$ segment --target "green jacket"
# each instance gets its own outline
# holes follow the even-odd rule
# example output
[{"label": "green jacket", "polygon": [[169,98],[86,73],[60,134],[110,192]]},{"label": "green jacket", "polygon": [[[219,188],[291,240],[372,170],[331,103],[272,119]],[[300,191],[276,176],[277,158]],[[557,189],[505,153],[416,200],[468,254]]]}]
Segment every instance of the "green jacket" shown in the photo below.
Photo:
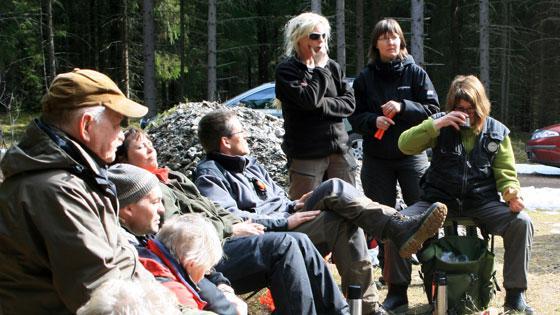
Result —
[{"label": "green jacket", "polygon": [[90,155],[78,144],[59,132],[54,132],[74,148],[80,164],[56,144],[34,120],[28,127],[20,143],[9,150],[2,161],[1,166],[6,178],[0,187],[0,314],[72,314],[89,299],[90,292],[108,279],[116,277],[132,277],[136,271],[141,272],[136,251],[119,232],[117,199],[76,174],[75,170],[82,169],[96,179],[102,179],[102,169]]},{"label": "green jacket", "polygon": [[232,225],[241,222],[242,220],[221,207],[216,205],[206,197],[202,196],[192,181],[189,180],[186,175],[175,171],[170,171],[168,184],[160,182],[163,193],[163,202],[165,209],[165,219],[174,215],[186,213],[200,213],[210,220],[215,227],[220,238],[224,240],[232,235]]}]

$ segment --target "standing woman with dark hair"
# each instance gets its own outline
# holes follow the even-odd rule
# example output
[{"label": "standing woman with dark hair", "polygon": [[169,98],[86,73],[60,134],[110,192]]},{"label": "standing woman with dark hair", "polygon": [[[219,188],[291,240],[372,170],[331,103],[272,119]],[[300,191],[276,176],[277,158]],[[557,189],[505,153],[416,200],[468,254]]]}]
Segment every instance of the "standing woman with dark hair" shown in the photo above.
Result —
[{"label": "standing woman with dark hair", "polygon": [[[400,25],[393,19],[383,19],[377,23],[373,30],[369,54],[370,62],[362,71],[354,82],[356,109],[349,120],[354,130],[363,135],[363,144],[364,154],[361,178],[365,195],[371,199],[392,207],[396,204],[396,183],[400,185],[405,203],[409,205],[418,201],[420,196],[419,181],[428,166],[426,152],[408,156],[403,154],[398,147],[398,138],[402,132],[426,119],[431,115],[439,111],[438,97],[431,81],[426,72],[414,62],[413,58],[407,52],[405,39]],[[389,287],[388,297],[384,303],[385,309],[392,310],[407,303],[406,297],[395,300],[391,299],[399,285],[388,283]],[[384,134],[380,139],[373,137],[377,130],[383,130]],[[384,279],[388,279],[386,273],[391,271],[387,265],[384,269]]]},{"label": "standing woman with dark hair", "polygon": [[348,136],[343,119],[351,115],[355,108],[355,103],[352,89],[344,80],[343,68],[328,56],[328,41],[330,37],[330,26],[326,17],[313,13],[303,13],[289,20],[285,27],[285,60],[279,64],[276,70],[276,97],[281,101],[284,120],[285,134],[282,147],[289,161],[289,197],[294,200],[315,188],[324,180],[336,177],[355,185],[355,159],[348,153]]}]

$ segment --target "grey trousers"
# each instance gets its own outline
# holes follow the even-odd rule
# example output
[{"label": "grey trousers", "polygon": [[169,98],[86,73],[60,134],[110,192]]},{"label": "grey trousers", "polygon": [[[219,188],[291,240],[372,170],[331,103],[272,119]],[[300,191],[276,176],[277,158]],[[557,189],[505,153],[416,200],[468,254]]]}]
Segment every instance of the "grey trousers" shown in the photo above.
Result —
[{"label": "grey trousers", "polygon": [[363,293],[362,304],[364,314],[372,313],[377,309],[379,298],[373,278],[373,268],[367,252],[367,246],[364,231],[380,237],[386,223],[397,210],[377,203],[367,198],[354,187],[348,183],[339,179],[331,179],[319,185],[306,202],[303,211],[310,210],[323,210],[318,217],[297,227],[295,231],[306,233],[322,255],[332,252],[333,259],[342,280],[342,287],[345,292],[349,285],[360,285]]},{"label": "grey trousers", "polygon": [[[463,210],[460,214],[457,209],[448,209],[448,219],[459,216],[473,218],[483,226],[489,233],[502,236],[504,245],[504,262],[503,273],[504,281],[503,286],[507,289],[514,288],[527,289],[527,282],[528,267],[534,231],[530,217],[525,212],[513,213],[505,203],[492,201],[477,209]],[[387,242],[385,250],[385,260],[384,279],[391,284],[408,285],[411,280],[411,263],[399,257],[397,248],[391,242]],[[406,215],[413,215],[423,213],[432,203],[420,201],[400,212]]]}]

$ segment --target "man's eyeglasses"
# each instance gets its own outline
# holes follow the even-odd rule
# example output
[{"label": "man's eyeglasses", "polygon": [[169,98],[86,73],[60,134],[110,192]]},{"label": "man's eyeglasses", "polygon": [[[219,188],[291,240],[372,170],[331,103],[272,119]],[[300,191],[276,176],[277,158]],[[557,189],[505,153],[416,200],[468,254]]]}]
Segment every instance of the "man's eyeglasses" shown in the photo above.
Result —
[{"label": "man's eyeglasses", "polygon": [[325,33],[318,33],[314,32],[309,34],[309,39],[312,40],[319,40],[320,38],[325,39],[327,34]]},{"label": "man's eyeglasses", "polygon": [[476,109],[472,107],[466,108],[458,106],[456,106],[453,108],[455,111],[459,111],[470,115],[471,114],[475,113]]}]

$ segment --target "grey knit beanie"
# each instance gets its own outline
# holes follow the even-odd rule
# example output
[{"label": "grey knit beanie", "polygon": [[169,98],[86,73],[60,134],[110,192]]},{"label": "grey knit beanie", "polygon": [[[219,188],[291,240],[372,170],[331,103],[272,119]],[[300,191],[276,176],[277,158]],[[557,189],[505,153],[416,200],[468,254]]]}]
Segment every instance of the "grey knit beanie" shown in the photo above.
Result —
[{"label": "grey knit beanie", "polygon": [[138,201],[144,197],[155,187],[159,184],[157,177],[148,171],[146,170],[130,164],[115,164],[108,169],[108,179],[116,185],[117,195],[119,202],[119,207],[122,208]]}]

